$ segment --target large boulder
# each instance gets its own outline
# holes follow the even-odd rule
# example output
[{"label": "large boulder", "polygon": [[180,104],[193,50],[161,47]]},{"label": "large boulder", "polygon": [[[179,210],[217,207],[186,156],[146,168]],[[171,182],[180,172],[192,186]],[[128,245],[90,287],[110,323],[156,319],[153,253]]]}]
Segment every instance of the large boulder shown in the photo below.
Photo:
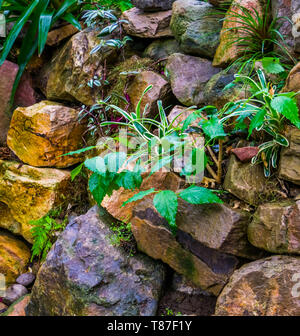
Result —
[{"label": "large boulder", "polygon": [[274,192],[275,194],[277,189],[275,180],[265,178],[262,165],[258,164],[253,165],[250,163],[244,163],[238,160],[236,156],[232,154],[230,158],[229,163],[228,169],[225,177],[224,184],[224,189],[228,191],[235,196],[240,199],[252,205],[257,205],[267,200]]},{"label": "large boulder", "polygon": [[[292,35],[294,39],[294,50],[296,53],[300,53],[300,4],[298,0],[290,0],[291,4],[291,8],[290,12],[293,24],[292,31]],[[287,5],[289,5],[289,0],[286,0],[283,2],[287,2]],[[284,9],[284,4],[282,6]],[[291,37],[289,36],[288,36],[289,38]]]},{"label": "large boulder", "polygon": [[110,239],[113,233],[110,229],[113,219],[95,206],[88,213],[74,219],[60,236],[49,253],[46,260],[40,269],[32,291],[31,300],[27,309],[27,315],[34,316],[38,315],[63,316],[71,315],[84,316],[90,315],[99,316],[148,316],[155,315],[165,275],[163,265],[152,260],[146,256],[140,254],[130,257],[122,249],[111,244]]},{"label": "large boulder", "polygon": [[155,117],[158,113],[157,101],[160,100],[163,102],[163,106],[167,106],[170,100],[171,96],[171,89],[170,85],[161,75],[156,73],[152,71],[143,71],[137,75],[127,89],[127,93],[130,98],[131,104],[134,110],[138,104],[145,89],[150,85],[152,85],[152,89],[145,94],[143,98],[140,106],[142,111],[144,111],[145,106],[148,105],[147,112],[142,116],[147,117]]},{"label": "large boulder", "polygon": [[290,201],[269,203],[259,206],[254,216],[254,218],[248,228],[248,233],[249,241],[255,246],[270,252],[280,254],[300,254],[300,201],[295,202]]},{"label": "large boulder", "polygon": [[153,11],[153,12],[169,10],[172,9],[172,5],[175,0],[132,0],[133,5],[138,8],[143,10],[144,11]]},{"label": "large boulder", "polygon": [[216,11],[213,6],[204,1],[192,0],[177,0],[173,6],[173,12],[170,27],[175,37],[178,41],[182,50],[186,53],[210,58],[213,58],[220,41],[219,39],[222,26],[222,16],[216,14]]},{"label": "large boulder", "polygon": [[[28,245],[18,238],[9,233],[5,231],[0,231],[0,274],[5,276],[6,285],[10,285],[15,281],[18,276],[24,272],[26,267],[29,262],[31,253]],[[0,289],[2,290],[2,286]]]},{"label": "large boulder", "polygon": [[279,177],[283,179],[294,183],[295,184],[300,185],[300,130],[295,127],[290,127],[288,133],[289,147],[282,149],[281,155],[279,163]]},{"label": "large boulder", "polygon": [[156,40],[149,45],[145,50],[143,55],[156,61],[163,60],[164,60],[172,54],[180,52],[180,50],[179,43],[173,38],[170,38],[166,39],[162,39]]},{"label": "large boulder", "polygon": [[[293,92],[298,93],[296,92],[300,91],[300,61],[298,64],[294,66],[292,70],[290,72],[286,81],[286,84],[284,88],[283,89],[284,92]],[[296,98],[298,103],[298,107],[300,108],[300,96],[299,94],[294,98]]]},{"label": "large boulder", "polygon": [[243,48],[236,43],[238,39],[246,35],[245,30],[243,29],[239,29],[240,25],[239,18],[234,16],[242,13],[241,6],[246,8],[254,13],[255,10],[260,15],[263,11],[263,7],[265,3],[265,0],[233,0],[233,1],[229,10],[229,13],[233,13],[226,16],[223,25],[221,32],[220,39],[220,43],[215,54],[213,62],[213,66],[224,67],[238,59],[243,52]]},{"label": "large boulder", "polygon": [[92,49],[100,43],[97,30],[83,30],[75,35],[58,51],[49,64],[44,67],[40,76],[40,87],[47,99],[56,101],[57,100],[69,101],[74,102],[78,101],[86,105],[93,105],[96,100],[96,92],[86,84],[95,76],[101,78],[103,69],[103,63],[105,59],[114,60],[114,56],[116,52],[115,48],[104,46],[96,53],[91,54]]},{"label": "large boulder", "polygon": [[18,65],[15,64],[9,61],[5,61],[0,68],[0,79],[1,77],[0,86],[0,145],[6,144],[6,138],[9,127],[10,121],[10,100],[12,89],[18,70]]},{"label": "large boulder", "polygon": [[124,29],[127,34],[138,37],[143,38],[152,38],[169,37],[173,35],[170,29],[170,23],[172,14],[172,10],[152,13],[150,12],[145,12],[135,7],[128,10],[123,13],[122,19],[126,21],[123,25]]},{"label": "large boulder", "polygon": [[274,256],[269,258],[258,260],[245,265],[234,273],[229,282],[223,290],[218,299],[215,314],[225,316],[245,316],[249,315],[256,316],[300,316],[300,311],[299,298],[300,258],[285,256]]},{"label": "large boulder", "polygon": [[166,68],[169,74],[171,83],[172,90],[177,99],[184,105],[188,106],[204,104],[204,98],[203,91],[206,84],[212,76],[219,72],[219,69],[213,67],[210,61],[202,58],[186,55],[179,53],[175,53],[169,57]]},{"label": "large boulder", "polygon": [[31,230],[33,226],[30,221],[39,219],[47,214],[49,211],[68,203],[71,196],[67,194],[71,187],[70,176],[70,172],[66,171],[49,168],[37,168],[10,161],[0,161],[0,204],[5,203],[7,207],[5,211],[14,217],[9,220],[12,222],[7,224],[5,220],[2,225],[2,217],[0,220],[0,227],[11,229],[14,233],[22,235],[29,242],[33,242]]},{"label": "large boulder", "polygon": [[36,167],[52,167],[65,168],[80,162],[82,158],[74,156],[60,156],[71,151],[77,150],[83,147],[83,134],[86,129],[86,124],[78,121],[78,111],[60,104],[48,101],[44,101],[26,108],[18,108],[14,111],[10,126],[8,133],[7,142],[9,147],[23,162]]}]

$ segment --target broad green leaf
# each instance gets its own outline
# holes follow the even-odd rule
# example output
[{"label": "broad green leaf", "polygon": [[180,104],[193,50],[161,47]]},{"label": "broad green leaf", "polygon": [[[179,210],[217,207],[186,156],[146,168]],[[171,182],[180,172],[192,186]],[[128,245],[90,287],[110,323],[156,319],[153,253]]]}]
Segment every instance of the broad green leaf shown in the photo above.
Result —
[{"label": "broad green leaf", "polygon": [[122,204],[122,207],[128,204],[129,203],[137,201],[143,199],[144,197],[149,195],[155,192],[155,189],[153,188],[150,189],[145,191],[142,191],[138,193],[132,197]]},{"label": "broad green leaf", "polygon": [[252,119],[249,127],[248,136],[249,137],[252,133],[255,128],[258,128],[263,125],[265,114],[266,116],[267,111],[265,109],[261,109],[256,113]]},{"label": "broad green leaf", "polygon": [[210,190],[209,189],[197,186],[192,186],[184,190],[179,193],[179,197],[191,204],[197,204],[216,203],[223,203],[223,201]]},{"label": "broad green leaf", "polygon": [[299,115],[299,110],[297,106],[296,100],[283,95],[278,95],[278,96],[274,98],[271,102],[271,104],[272,108],[284,116],[292,123],[298,127],[299,127],[300,122]]},{"label": "broad green leaf", "polygon": [[160,192],[154,196],[153,203],[157,211],[166,219],[170,226],[171,230],[173,234],[176,234],[177,229],[176,224],[176,217],[178,205],[177,195],[172,191],[170,190],[165,190]]},{"label": "broad green leaf", "polygon": [[141,174],[140,172],[136,172],[125,170],[123,171],[117,175],[116,182],[116,184],[120,187],[122,187],[127,190],[132,190],[136,189],[140,187],[142,183],[142,179]]},{"label": "broad green leaf", "polygon": [[84,164],[86,168],[87,168],[93,172],[98,174],[101,175],[105,174],[106,172],[106,166],[103,158],[99,156],[93,158],[85,160]]},{"label": "broad green leaf", "polygon": [[62,18],[66,21],[73,25],[75,27],[80,31],[82,30],[82,28],[80,22],[70,13],[66,13]]},{"label": "broad green leaf", "polygon": [[217,138],[224,137],[227,135],[224,130],[223,127],[223,126],[217,116],[213,115],[209,120],[205,121],[201,121],[200,124],[205,135],[211,140]]},{"label": "broad green leaf", "polygon": [[80,173],[84,164],[85,163],[82,163],[79,165],[71,171],[71,181],[73,181]]},{"label": "broad green leaf", "polygon": [[62,4],[61,6],[55,14],[53,18],[53,23],[55,23],[60,17],[64,15],[67,10],[72,6],[77,3],[77,0],[65,0]]},{"label": "broad green leaf", "polygon": [[274,74],[278,74],[284,72],[285,70],[281,64],[280,63],[280,59],[278,58],[270,57],[266,57],[262,59],[262,64],[264,69],[267,73]]},{"label": "broad green leaf", "polygon": [[54,10],[50,11],[46,11],[42,13],[39,19],[38,38],[38,52],[39,56],[41,55],[44,49],[47,39],[48,33],[50,29],[52,21],[53,13],[54,15]]},{"label": "broad green leaf", "polygon": [[89,188],[92,194],[98,205],[101,205],[102,202],[107,193],[107,192],[109,185],[105,180],[105,177],[102,176],[96,173],[93,173],[90,178],[89,181]]}]

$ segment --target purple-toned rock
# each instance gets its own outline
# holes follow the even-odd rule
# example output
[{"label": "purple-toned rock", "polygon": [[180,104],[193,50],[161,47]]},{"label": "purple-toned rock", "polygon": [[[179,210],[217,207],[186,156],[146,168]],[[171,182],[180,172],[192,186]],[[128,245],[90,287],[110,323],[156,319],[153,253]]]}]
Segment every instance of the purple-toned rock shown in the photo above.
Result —
[{"label": "purple-toned rock", "polygon": [[35,280],[35,275],[32,273],[24,273],[20,275],[16,280],[17,283],[24,286],[25,287],[30,286]]},{"label": "purple-toned rock", "polygon": [[235,148],[230,151],[240,160],[240,161],[244,163],[246,162],[250,162],[253,157],[258,154],[259,148],[257,147],[243,147],[239,148]]},{"label": "purple-toned rock", "polygon": [[146,12],[147,11],[155,12],[160,11],[164,11],[172,9],[172,5],[175,0],[132,0],[133,5],[138,8],[141,9]]},{"label": "purple-toned rock", "polygon": [[5,296],[2,298],[4,303],[8,305],[10,305],[16,301],[20,298],[28,293],[28,290],[23,286],[19,284],[14,284],[7,288],[6,293],[5,291]]}]

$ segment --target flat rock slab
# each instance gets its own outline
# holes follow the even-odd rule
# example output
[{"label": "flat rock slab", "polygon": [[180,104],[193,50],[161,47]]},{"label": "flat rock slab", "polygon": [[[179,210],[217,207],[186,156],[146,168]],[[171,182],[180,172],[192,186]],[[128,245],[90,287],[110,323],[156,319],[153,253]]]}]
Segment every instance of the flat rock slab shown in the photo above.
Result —
[{"label": "flat rock slab", "polygon": [[172,9],[172,5],[175,0],[132,0],[133,5],[138,8],[143,10],[144,11],[148,11],[152,12],[163,11]]},{"label": "flat rock slab", "polygon": [[114,220],[96,206],[83,215],[74,219],[60,236],[49,253],[37,276],[32,292],[31,299],[26,313],[31,316],[41,315],[60,316],[150,316],[155,315],[165,275],[164,266],[160,263],[152,260],[146,256],[140,254],[130,257],[121,248],[112,245],[110,238],[113,234],[109,227]]}]

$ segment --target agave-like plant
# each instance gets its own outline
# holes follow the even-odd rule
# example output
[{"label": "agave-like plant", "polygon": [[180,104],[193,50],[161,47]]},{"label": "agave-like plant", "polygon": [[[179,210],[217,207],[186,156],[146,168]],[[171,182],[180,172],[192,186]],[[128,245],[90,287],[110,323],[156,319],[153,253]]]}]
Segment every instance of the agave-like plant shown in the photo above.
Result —
[{"label": "agave-like plant", "polygon": [[[57,0],[0,0],[0,12],[4,12],[6,19],[6,23],[13,22],[14,24],[5,41],[0,56],[0,66],[3,64],[9,54],[19,35],[22,30],[22,28],[25,33],[18,56],[17,62],[19,66],[19,70],[14,83],[11,99],[13,101],[14,95],[22,75],[29,61],[36,51],[41,55],[45,47],[48,33],[53,25],[60,19],[64,20],[74,25],[77,29],[81,30],[81,25],[72,13],[74,11],[78,10],[77,0],[67,0],[63,1]],[[26,23],[28,26],[24,27]]]}]

